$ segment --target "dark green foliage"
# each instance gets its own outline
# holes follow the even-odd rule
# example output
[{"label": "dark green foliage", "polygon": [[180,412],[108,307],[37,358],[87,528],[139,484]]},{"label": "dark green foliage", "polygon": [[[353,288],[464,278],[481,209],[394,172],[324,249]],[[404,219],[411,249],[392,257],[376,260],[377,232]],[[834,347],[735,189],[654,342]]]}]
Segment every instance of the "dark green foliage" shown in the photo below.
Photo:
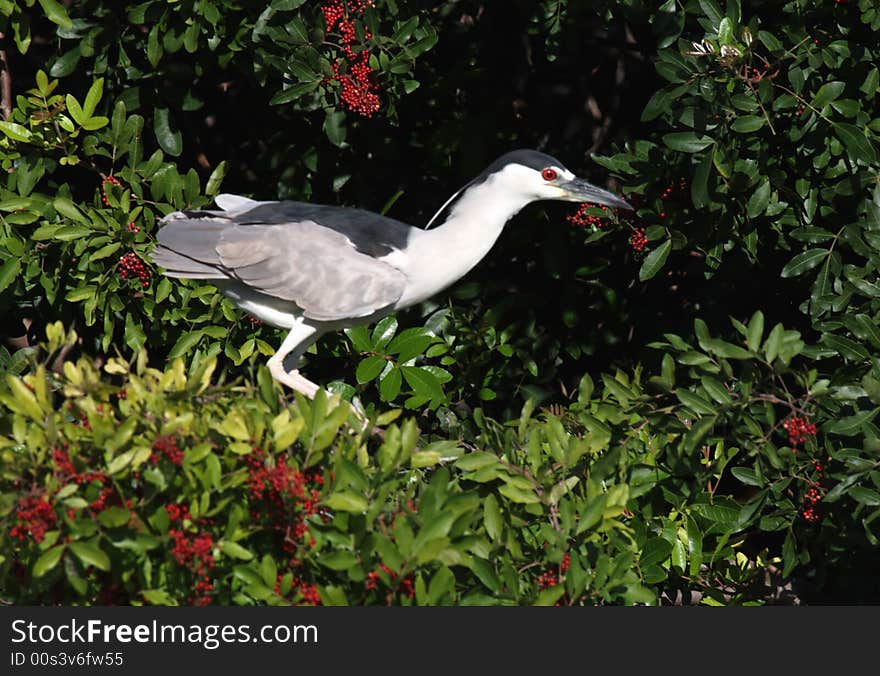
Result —
[{"label": "dark green foliage", "polygon": [[[10,603],[624,604],[671,603],[873,602],[880,598],[874,574],[880,515],[880,328],[880,242],[878,14],[872,1],[639,2],[426,3],[385,0],[352,12],[351,54],[316,2],[237,3],[220,0],[61,3],[0,1],[0,31],[11,37],[12,113],[0,126],[0,305],[5,343],[0,349],[0,595]],[[408,314],[325,338],[307,357],[306,373],[329,389],[313,402],[286,397],[262,366],[282,335],[247,318],[207,285],[167,279],[148,265],[157,220],[174,209],[205,207],[219,191],[357,205],[414,223],[425,222],[446,197],[503,150],[539,145],[597,183],[608,177],[638,208],[632,218],[591,210],[592,221],[567,224],[565,205],[535,206],[518,217],[490,257],[454,289]],[[357,112],[340,78],[360,59],[369,65],[378,113]],[[356,397],[382,435],[367,435],[346,403]]]}]

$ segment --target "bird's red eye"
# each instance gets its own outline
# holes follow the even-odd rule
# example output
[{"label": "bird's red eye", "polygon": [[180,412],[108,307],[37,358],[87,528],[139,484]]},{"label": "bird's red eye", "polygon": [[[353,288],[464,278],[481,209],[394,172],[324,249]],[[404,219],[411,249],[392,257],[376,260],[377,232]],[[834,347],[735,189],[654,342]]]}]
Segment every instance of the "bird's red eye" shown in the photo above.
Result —
[{"label": "bird's red eye", "polygon": [[550,168],[546,168],[541,171],[543,179],[547,181],[551,181],[556,180],[558,174],[554,169]]}]

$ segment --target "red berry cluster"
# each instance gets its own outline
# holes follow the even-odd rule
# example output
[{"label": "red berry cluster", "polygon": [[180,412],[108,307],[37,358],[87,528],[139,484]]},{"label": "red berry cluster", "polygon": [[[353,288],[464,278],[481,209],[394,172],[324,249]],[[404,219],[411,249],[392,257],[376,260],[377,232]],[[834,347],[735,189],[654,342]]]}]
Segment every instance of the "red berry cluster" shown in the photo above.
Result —
[{"label": "red berry cluster", "polygon": [[251,327],[261,326],[264,322],[260,319],[249,315],[248,320],[250,321]]},{"label": "red berry cluster", "polygon": [[[588,210],[597,206],[589,203],[582,203],[575,214],[571,214],[566,217],[567,222],[573,226],[587,228],[594,230],[604,226],[607,216],[599,216],[587,213]],[[602,211],[606,213],[610,210],[605,206],[598,206]]]},{"label": "red berry cluster", "polygon": [[177,439],[172,436],[157,436],[152,445],[152,452],[150,458],[150,462],[154,465],[158,464],[159,460],[163,457],[167,458],[171,463],[177,466],[182,465],[184,455],[184,451],[179,448]]},{"label": "red berry cluster", "polygon": [[345,15],[345,9],[341,0],[338,0],[327,5],[322,6],[322,11],[325,21],[326,31],[330,32],[333,28]]},{"label": "red berry cluster", "polygon": [[804,503],[802,513],[806,521],[810,523],[814,523],[818,522],[820,517],[818,511],[817,505],[821,500],[823,496],[820,484],[824,477],[824,468],[821,462],[814,460],[813,465],[817,481],[808,480],[809,487],[804,496]]},{"label": "red berry cluster", "polygon": [[10,530],[10,537],[24,542],[29,536],[37,543],[41,543],[45,538],[46,532],[55,526],[57,519],[54,509],[48,501],[42,497],[25,496],[19,498],[15,513],[16,522]]},{"label": "red berry cluster", "polygon": [[191,537],[182,530],[174,529],[169,529],[168,533],[173,542],[171,553],[175,561],[195,573],[198,578],[194,587],[196,595],[188,600],[191,605],[200,606],[209,605],[212,600],[209,595],[213,590],[213,583],[210,576],[210,571],[214,568],[215,562],[213,554],[214,543],[211,534],[206,532],[200,532]]},{"label": "red berry cluster", "polygon": [[141,230],[140,229],[136,224],[134,221],[128,223],[127,228],[128,231],[133,233],[137,233]]},{"label": "red berry cluster", "polygon": [[102,179],[101,186],[102,203],[105,207],[109,205],[105,187],[108,183],[112,185],[117,187],[121,187],[121,183],[113,175],[109,175]]},{"label": "red berry cluster", "polygon": [[563,578],[570,568],[571,559],[570,554],[565,553],[558,567],[558,571],[548,570],[540,574],[535,578],[535,582],[540,590],[543,590],[561,584]]},{"label": "red berry cluster", "polygon": [[558,585],[560,580],[556,573],[551,571],[547,571],[540,574],[535,580],[540,590],[542,590]]},{"label": "red berry cluster", "polygon": [[[251,507],[252,515],[256,520],[268,516],[275,526],[284,523],[285,547],[289,553],[294,554],[297,546],[304,541],[308,533],[308,526],[305,520],[308,516],[318,513],[324,477],[318,473],[305,473],[288,464],[288,456],[277,456],[272,465],[264,451],[256,445],[245,459],[248,468],[247,484],[252,502]],[[308,544],[313,547],[315,542],[313,538],[309,538]],[[257,503],[266,503],[263,507]]]},{"label": "red berry cluster", "polygon": [[96,481],[106,485],[109,481],[108,477],[101,471],[89,472],[76,472],[70,458],[67,444],[63,444],[61,447],[53,449],[52,457],[56,470],[56,475],[63,484],[71,480],[78,485],[80,485]]},{"label": "red berry cluster", "polygon": [[793,447],[798,446],[811,437],[815,437],[817,431],[815,424],[808,423],[806,419],[793,416],[782,423],[783,427],[789,435],[789,444]]},{"label": "red berry cluster", "polygon": [[186,504],[169,504],[164,506],[170,522],[175,523],[175,522],[185,520],[190,518],[188,507]]},{"label": "red berry cluster", "polygon": [[804,507],[802,511],[804,517],[808,522],[813,523],[817,522],[820,519],[816,506],[822,497],[821,493],[818,487],[814,485],[806,491],[804,498]]},{"label": "red berry cluster", "polygon": [[[331,65],[333,75],[327,81],[338,81],[341,86],[340,99],[344,107],[368,119],[380,109],[380,100],[377,94],[379,87],[373,76],[373,70],[369,63],[371,51],[365,47],[356,52],[354,46],[357,40],[354,20],[349,16],[363,13],[367,7],[375,6],[372,0],[356,0],[348,3],[348,12],[344,0],[334,0],[322,7],[327,33],[331,32],[334,28],[338,28],[341,47],[346,60],[336,59]],[[364,40],[370,40],[373,34],[364,27]],[[347,66],[342,73],[342,65]]]},{"label": "red berry cluster", "polygon": [[[112,487],[104,486],[95,500],[90,503],[90,509],[95,513],[99,513],[109,507],[108,501],[114,495],[114,491]],[[107,479],[102,477],[102,483]]]},{"label": "red berry cluster", "polygon": [[646,229],[643,227],[636,227],[629,240],[631,246],[634,251],[638,253],[643,251],[648,242],[646,234]]},{"label": "red berry cluster", "polygon": [[[291,589],[302,596],[303,605],[317,606],[321,604],[321,600],[317,585],[308,583],[303,581],[297,577],[294,577],[291,583]],[[278,574],[274,589],[275,593],[280,596],[283,596],[282,591],[282,576]]]},{"label": "red berry cluster", "polygon": [[124,280],[137,277],[140,281],[142,286],[146,288],[149,286],[151,278],[150,273],[146,266],[133,252],[129,252],[121,257],[118,264],[120,277]]},{"label": "red berry cluster", "polygon": [[383,581],[383,572],[388,583],[389,587],[393,587],[393,591],[398,591],[410,598],[414,598],[415,594],[413,579],[412,575],[405,576],[398,584],[397,580],[400,575],[380,561],[378,569],[367,573],[366,590],[376,590],[380,581]]}]

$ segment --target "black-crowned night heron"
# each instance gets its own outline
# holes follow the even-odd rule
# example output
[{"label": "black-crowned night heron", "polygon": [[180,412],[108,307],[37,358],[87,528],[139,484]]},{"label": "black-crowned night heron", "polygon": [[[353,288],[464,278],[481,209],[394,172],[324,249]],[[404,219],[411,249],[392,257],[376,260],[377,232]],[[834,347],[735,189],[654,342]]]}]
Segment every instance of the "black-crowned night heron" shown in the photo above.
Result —
[{"label": "black-crowned night heron", "polygon": [[[504,155],[446,201],[424,230],[365,210],[288,201],[262,202],[235,195],[218,195],[215,201],[221,210],[175,212],[163,218],[152,257],[172,277],[208,280],[238,306],[267,324],[290,331],[267,366],[275,379],[311,398],[319,388],[295,370],[306,349],[326,332],[373,322],[395,311],[421,302],[454,283],[472,269],[489,251],[512,216],[534,200],[556,200],[593,203],[631,210],[625,201],[576,177],[558,159],[533,150],[517,150]],[[428,229],[445,212],[446,218],[437,229]]]}]

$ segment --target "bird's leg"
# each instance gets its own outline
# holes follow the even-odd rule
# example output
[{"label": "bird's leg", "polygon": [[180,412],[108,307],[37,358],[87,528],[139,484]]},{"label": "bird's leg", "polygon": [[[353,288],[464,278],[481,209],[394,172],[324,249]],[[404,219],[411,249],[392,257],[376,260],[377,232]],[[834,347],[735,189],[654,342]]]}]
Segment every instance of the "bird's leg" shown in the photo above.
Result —
[{"label": "bird's leg", "polygon": [[[320,387],[307,379],[295,368],[302,356],[308,348],[320,336],[316,329],[303,323],[301,318],[293,327],[276,352],[267,362],[270,373],[275,380],[300,393],[311,399],[315,397]],[[350,409],[360,423],[358,428],[353,427],[349,428],[353,434],[359,434],[367,430],[369,423],[362,406],[351,405]],[[372,427],[369,433],[384,435],[384,431],[378,428]],[[285,364],[295,367],[288,371]]]},{"label": "bird's leg", "polygon": [[292,389],[301,393],[309,398],[313,398],[320,387],[302,376],[296,368],[289,371],[285,368],[285,362],[296,366],[304,352],[318,337],[317,330],[313,327],[305,325],[300,318],[290,331],[274,355],[266,362],[270,372],[274,379]]},{"label": "bird's leg", "polygon": [[273,378],[279,382],[311,399],[313,399],[319,389],[318,385],[310,381],[300,374],[298,370],[286,371],[280,364],[269,361],[267,365]]}]

